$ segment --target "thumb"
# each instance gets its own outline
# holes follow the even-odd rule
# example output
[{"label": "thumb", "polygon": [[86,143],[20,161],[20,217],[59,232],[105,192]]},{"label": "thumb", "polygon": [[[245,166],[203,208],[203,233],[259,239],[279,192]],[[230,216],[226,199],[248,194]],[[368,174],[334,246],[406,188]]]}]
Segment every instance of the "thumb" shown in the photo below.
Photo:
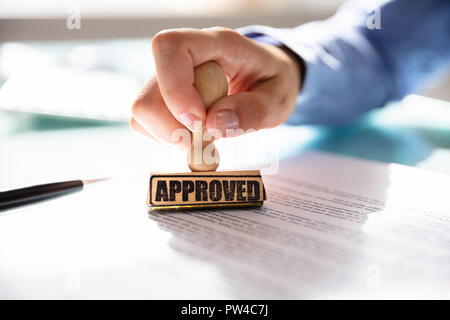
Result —
[{"label": "thumb", "polygon": [[[206,124],[206,128],[211,132],[215,129],[221,131],[223,137],[230,136],[231,130],[241,129],[245,131],[253,129],[256,130],[273,127],[281,123],[282,116],[280,113],[280,102],[276,101],[278,96],[265,86],[266,88],[260,87],[249,92],[243,92],[227,96],[221,99],[208,109]],[[237,135],[242,134],[245,132],[237,133]]]}]

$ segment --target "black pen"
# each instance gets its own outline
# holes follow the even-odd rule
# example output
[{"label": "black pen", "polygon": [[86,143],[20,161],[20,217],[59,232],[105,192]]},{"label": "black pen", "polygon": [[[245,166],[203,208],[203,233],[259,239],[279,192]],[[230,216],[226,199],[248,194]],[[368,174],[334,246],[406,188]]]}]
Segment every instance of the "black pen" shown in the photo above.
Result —
[{"label": "black pen", "polygon": [[32,186],[29,187],[0,192],[0,211],[6,210],[30,204],[77,192],[82,190],[85,184],[106,180],[107,179],[94,179],[90,180],[76,180],[52,183]]}]

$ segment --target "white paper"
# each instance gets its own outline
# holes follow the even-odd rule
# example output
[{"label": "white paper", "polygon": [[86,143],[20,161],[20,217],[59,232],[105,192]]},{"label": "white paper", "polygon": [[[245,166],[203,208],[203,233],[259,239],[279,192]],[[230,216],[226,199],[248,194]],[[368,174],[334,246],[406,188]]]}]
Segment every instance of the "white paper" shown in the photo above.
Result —
[{"label": "white paper", "polygon": [[281,164],[279,175],[263,177],[269,200],[260,209],[204,211],[199,212],[148,214],[144,205],[148,178],[100,184],[75,195],[13,211],[0,217],[0,298],[190,298],[194,299],[259,298],[287,299],[308,298],[450,298],[450,178],[445,175],[405,166],[384,164],[334,156],[322,153],[306,153]]},{"label": "white paper", "polygon": [[404,166],[374,163],[316,153],[302,156],[282,165],[283,171],[277,176],[264,178],[269,198],[262,209],[231,211],[209,211],[186,214],[160,214],[151,217],[172,235],[171,245],[174,249],[207,261],[215,260],[235,290],[234,294],[240,298],[258,297],[271,298],[364,298],[425,297],[448,298],[450,293],[450,177]]}]

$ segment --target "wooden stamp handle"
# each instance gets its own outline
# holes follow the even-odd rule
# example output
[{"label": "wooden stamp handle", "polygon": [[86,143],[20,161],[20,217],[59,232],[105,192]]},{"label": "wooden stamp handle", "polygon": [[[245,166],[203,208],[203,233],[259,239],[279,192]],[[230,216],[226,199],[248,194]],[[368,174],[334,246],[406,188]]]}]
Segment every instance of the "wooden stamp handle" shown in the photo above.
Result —
[{"label": "wooden stamp handle", "polygon": [[[212,61],[208,61],[198,66],[194,69],[194,85],[201,97],[207,110],[214,103],[228,94],[228,86],[225,74],[218,64]],[[215,171],[219,164],[219,154],[212,141],[203,141],[205,127],[202,123],[202,130],[198,132],[193,133],[191,141],[191,147],[188,153],[187,159],[189,168],[194,172]],[[205,155],[207,158],[203,159]]]}]

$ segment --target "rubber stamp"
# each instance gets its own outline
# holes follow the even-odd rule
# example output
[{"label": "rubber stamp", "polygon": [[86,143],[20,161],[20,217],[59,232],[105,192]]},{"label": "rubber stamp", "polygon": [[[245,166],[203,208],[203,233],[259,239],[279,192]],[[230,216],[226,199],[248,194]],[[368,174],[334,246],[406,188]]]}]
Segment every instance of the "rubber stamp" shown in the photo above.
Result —
[{"label": "rubber stamp", "polygon": [[[193,130],[190,149],[187,153],[187,163],[191,172],[185,173],[153,173],[150,177],[147,204],[150,210],[178,210],[211,208],[261,206],[267,198],[262,178],[259,170],[231,171],[216,171],[219,165],[220,156],[211,139],[205,139],[205,129],[203,125],[199,130]],[[228,86],[226,77],[219,65],[212,61],[209,61],[200,65],[194,69],[194,85],[201,97],[207,109],[217,101],[228,94]]]}]

